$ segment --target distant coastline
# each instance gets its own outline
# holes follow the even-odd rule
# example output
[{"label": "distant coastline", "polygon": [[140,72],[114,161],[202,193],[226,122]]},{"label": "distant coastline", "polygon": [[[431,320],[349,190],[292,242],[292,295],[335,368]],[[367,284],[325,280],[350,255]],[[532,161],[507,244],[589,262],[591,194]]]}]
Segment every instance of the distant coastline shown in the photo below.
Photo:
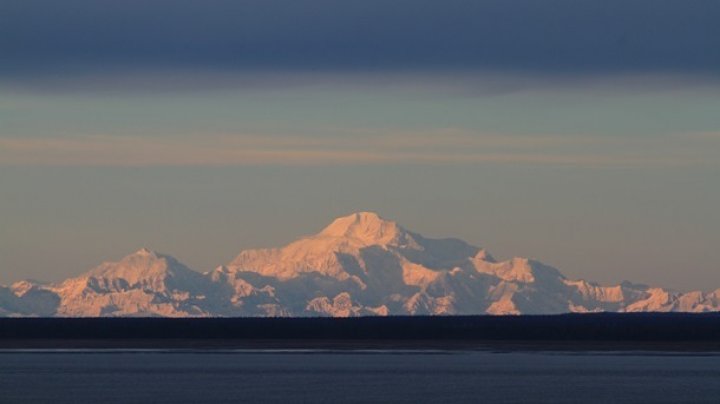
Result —
[{"label": "distant coastline", "polygon": [[473,349],[508,350],[613,351],[636,350],[645,351],[720,352],[720,314],[654,313],[598,313],[531,316],[427,316],[336,318],[31,318],[0,318],[0,349],[268,349],[322,350],[423,349],[456,350]]}]

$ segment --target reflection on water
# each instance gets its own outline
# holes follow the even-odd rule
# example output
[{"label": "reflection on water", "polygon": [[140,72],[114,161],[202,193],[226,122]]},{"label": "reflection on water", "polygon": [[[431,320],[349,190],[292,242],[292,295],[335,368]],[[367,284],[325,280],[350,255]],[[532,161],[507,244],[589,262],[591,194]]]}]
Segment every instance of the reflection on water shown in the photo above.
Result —
[{"label": "reflection on water", "polygon": [[396,351],[371,350],[350,352],[269,350],[237,351],[186,351],[128,350],[104,351],[82,350],[78,351],[0,351],[0,403],[50,402],[67,403],[110,403],[143,402],[166,403],[241,402],[395,402],[522,402],[657,403],[698,402],[717,403],[720,396],[720,361],[718,356],[705,354],[563,353],[521,352],[499,353],[488,352]]}]

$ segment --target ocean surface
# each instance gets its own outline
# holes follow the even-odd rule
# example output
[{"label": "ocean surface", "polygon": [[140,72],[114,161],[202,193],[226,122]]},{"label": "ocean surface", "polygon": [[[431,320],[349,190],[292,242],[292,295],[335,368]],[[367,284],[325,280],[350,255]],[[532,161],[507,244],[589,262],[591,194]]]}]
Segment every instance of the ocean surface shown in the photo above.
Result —
[{"label": "ocean surface", "polygon": [[548,403],[718,403],[720,399],[720,355],[709,353],[627,352],[526,352],[365,350],[361,351],[285,350],[219,351],[105,350],[38,350],[18,351],[0,351],[0,403],[222,403],[251,402],[284,403],[302,402],[313,403],[380,402],[405,403],[429,402]]}]

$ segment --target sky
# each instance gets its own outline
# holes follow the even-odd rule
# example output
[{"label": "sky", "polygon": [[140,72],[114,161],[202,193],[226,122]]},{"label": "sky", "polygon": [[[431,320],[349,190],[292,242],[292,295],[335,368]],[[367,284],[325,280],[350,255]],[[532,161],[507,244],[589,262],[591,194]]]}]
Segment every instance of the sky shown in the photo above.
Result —
[{"label": "sky", "polygon": [[720,63],[719,2],[707,1],[518,0],[514,1],[317,1],[97,1],[6,0],[0,3],[0,285],[27,278],[57,281],[146,246],[173,255],[200,272],[227,262],[244,248],[279,246],[321,229],[336,217],[356,211],[374,211],[428,237],[458,237],[487,249],[496,257],[528,256],[557,267],[569,277],[614,284],[627,279],[682,290],[720,288]]}]

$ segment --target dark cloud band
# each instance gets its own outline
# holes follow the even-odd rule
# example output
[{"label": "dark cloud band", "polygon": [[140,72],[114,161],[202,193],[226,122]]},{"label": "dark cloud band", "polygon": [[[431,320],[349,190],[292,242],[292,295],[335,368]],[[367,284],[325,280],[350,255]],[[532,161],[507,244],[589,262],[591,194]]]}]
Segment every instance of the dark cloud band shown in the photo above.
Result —
[{"label": "dark cloud band", "polygon": [[38,76],[176,69],[213,69],[232,72],[265,70],[282,71],[380,72],[396,71],[437,72],[454,71],[496,71],[524,74],[607,74],[668,73],[720,76],[720,1],[594,0],[503,0],[481,1],[447,0],[359,0],[290,0],[198,1],[6,0],[0,3],[0,71],[4,77]]}]

